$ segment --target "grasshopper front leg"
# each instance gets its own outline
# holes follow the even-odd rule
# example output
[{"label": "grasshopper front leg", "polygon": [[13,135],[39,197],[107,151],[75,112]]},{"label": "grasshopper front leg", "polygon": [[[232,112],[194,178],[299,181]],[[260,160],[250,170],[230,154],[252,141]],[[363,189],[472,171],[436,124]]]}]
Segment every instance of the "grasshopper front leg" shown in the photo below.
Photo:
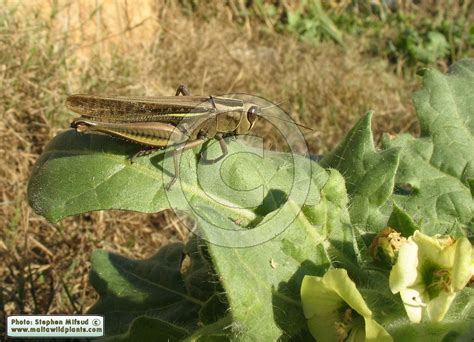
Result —
[{"label": "grasshopper front leg", "polygon": [[226,156],[227,156],[228,152],[227,146],[222,134],[216,134],[215,138],[219,143],[221,148],[222,154],[220,157],[211,160],[207,158],[207,149],[205,149],[200,153],[201,159],[199,160],[205,164],[213,164],[221,160]]}]

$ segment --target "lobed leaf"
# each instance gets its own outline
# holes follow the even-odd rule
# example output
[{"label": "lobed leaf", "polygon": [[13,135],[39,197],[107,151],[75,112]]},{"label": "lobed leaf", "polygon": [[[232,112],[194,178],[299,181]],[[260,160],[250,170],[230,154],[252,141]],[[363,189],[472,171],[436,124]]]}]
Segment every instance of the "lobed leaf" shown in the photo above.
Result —
[{"label": "lobed leaf", "polygon": [[464,60],[452,66],[446,76],[435,70],[426,70],[423,81],[424,88],[414,95],[413,99],[421,127],[421,138],[416,138],[403,134],[394,139],[385,136],[383,143],[388,148],[401,147],[400,165],[396,177],[396,184],[399,188],[408,190],[393,194],[393,199],[398,207],[410,215],[419,224],[422,231],[428,234],[444,233],[455,224],[460,224],[472,231],[471,221],[473,217],[474,204],[471,191],[471,181],[474,176],[474,60]]},{"label": "lobed leaf", "polygon": [[371,124],[372,113],[370,111],[353,127],[336,149],[323,158],[320,166],[334,168],[341,172],[346,181],[346,185],[350,198],[350,208],[351,222],[362,226],[364,231],[377,231],[385,227],[387,216],[391,209],[389,201],[393,192],[395,177],[399,162],[400,154],[400,148],[393,148],[377,152],[374,145]]}]

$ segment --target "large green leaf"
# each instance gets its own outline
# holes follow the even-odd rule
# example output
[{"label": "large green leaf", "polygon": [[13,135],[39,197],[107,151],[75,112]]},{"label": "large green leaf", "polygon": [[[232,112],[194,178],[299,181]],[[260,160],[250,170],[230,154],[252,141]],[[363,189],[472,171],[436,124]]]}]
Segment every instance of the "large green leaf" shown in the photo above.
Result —
[{"label": "large green leaf", "polygon": [[408,213],[421,226],[421,230],[429,234],[442,233],[456,224],[468,226],[473,218],[472,180],[474,176],[474,60],[466,60],[455,64],[450,68],[449,73],[445,75],[435,70],[426,70],[423,80],[423,89],[416,93],[413,99],[421,129],[421,137],[417,138],[407,135],[401,135],[394,139],[384,136],[384,145],[389,148],[398,147],[402,148],[399,167],[396,178],[397,192],[393,197],[399,208]]},{"label": "large green leaf", "polygon": [[[170,191],[165,191],[163,184],[168,184],[174,171],[173,162],[168,151],[159,152],[152,156],[140,158],[132,165],[128,158],[139,150],[139,146],[106,136],[96,135],[85,135],[69,130],[55,137],[48,145],[35,166],[28,187],[28,195],[30,204],[37,213],[54,222],[67,216],[95,210],[108,209],[122,209],[146,212],[155,212],[168,208],[191,210],[195,204],[206,204],[225,212],[227,216],[244,224],[257,221],[267,213],[275,209],[290,197],[300,205],[308,202],[314,204],[318,199],[316,192],[310,192],[311,183],[312,161],[302,156],[267,151],[246,145],[239,141],[228,142],[229,156],[219,163],[210,165],[200,162],[196,155],[196,151],[189,151],[183,154],[179,164],[181,175]],[[207,146],[211,158],[219,153],[218,143],[212,142]]]},{"label": "large green leaf", "polygon": [[[320,195],[321,199],[319,203],[313,206],[307,206],[303,212],[298,204],[289,201],[281,210],[283,215],[291,217],[297,215],[295,220],[283,233],[264,243],[246,248],[227,248],[210,243],[209,248],[215,268],[226,291],[234,321],[233,332],[237,339],[245,341],[252,340],[272,340],[292,338],[301,339],[306,333],[306,324],[301,307],[299,291],[304,274],[322,275],[331,264],[331,259],[344,255],[346,260],[353,259],[353,250],[350,243],[353,239],[346,207],[347,198],[342,177],[338,172],[332,171],[329,178],[319,180]],[[206,237],[210,235],[221,234],[220,241],[234,238],[227,232],[236,229],[235,224],[213,209],[201,208],[206,217],[200,218],[198,222]],[[268,229],[272,225],[278,224],[270,214],[261,223],[257,229]]]}]

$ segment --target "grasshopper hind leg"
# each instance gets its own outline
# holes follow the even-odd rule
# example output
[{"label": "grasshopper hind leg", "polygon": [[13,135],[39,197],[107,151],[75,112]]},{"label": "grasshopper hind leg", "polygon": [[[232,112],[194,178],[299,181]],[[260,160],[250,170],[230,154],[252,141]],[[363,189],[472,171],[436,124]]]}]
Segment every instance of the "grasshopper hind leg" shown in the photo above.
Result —
[{"label": "grasshopper hind leg", "polygon": [[187,143],[184,144],[177,148],[173,151],[173,160],[175,172],[174,175],[171,180],[167,185],[165,188],[168,191],[170,191],[172,186],[180,175],[179,163],[179,159],[181,155],[183,152],[193,148],[202,144],[206,142],[206,140],[198,139],[197,140]]},{"label": "grasshopper hind leg", "polygon": [[130,157],[129,158],[130,163],[133,164],[136,160],[137,159],[143,156],[149,155],[150,154],[158,150],[162,149],[162,147],[148,146],[140,150],[134,154]]}]

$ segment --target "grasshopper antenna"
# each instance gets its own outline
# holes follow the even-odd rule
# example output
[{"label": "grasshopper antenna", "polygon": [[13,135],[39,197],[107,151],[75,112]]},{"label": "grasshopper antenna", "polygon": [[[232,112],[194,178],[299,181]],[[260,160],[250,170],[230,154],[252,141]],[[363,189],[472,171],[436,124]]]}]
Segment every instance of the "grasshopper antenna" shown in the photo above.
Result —
[{"label": "grasshopper antenna", "polygon": [[[312,131],[314,131],[315,130],[311,128],[296,122],[290,120],[286,120],[277,116],[274,115],[258,114],[263,117],[268,117],[275,118],[282,121],[290,123],[302,128]],[[272,108],[277,107],[286,102],[287,102],[287,100],[283,100],[279,102],[278,102],[275,104],[270,105],[266,107],[262,107],[261,110],[261,111]]]},{"label": "grasshopper antenna", "polygon": [[285,122],[296,125],[296,126],[312,131],[314,131],[314,129],[296,122],[295,121],[287,120],[280,118],[276,116],[268,115],[259,115],[265,118],[266,117],[274,118],[279,120]]},{"label": "grasshopper antenna", "polygon": [[312,131],[314,131],[315,130],[311,128],[301,124],[294,121],[284,119],[274,115],[270,115],[260,114],[258,115],[261,116],[265,118],[274,118],[282,121],[285,122],[296,125],[296,126]]},{"label": "grasshopper antenna", "polygon": [[278,107],[282,104],[289,101],[285,100],[282,100],[282,101],[276,103],[268,106],[266,107],[261,108],[262,111],[270,108]]}]

